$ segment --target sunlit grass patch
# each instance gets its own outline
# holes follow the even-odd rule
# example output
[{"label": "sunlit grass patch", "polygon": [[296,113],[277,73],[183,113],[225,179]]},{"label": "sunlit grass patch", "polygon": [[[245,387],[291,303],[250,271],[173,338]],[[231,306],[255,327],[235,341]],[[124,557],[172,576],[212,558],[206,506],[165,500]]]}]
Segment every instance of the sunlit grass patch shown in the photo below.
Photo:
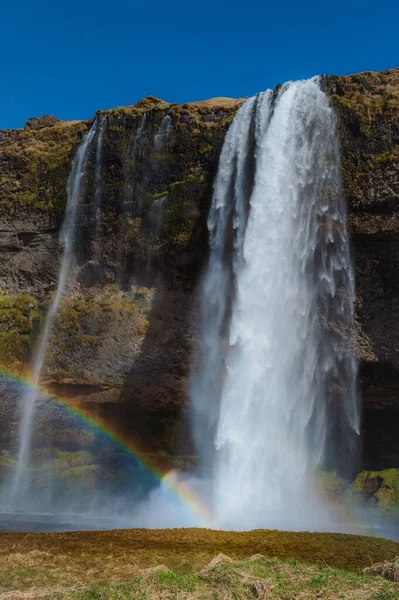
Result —
[{"label": "sunlit grass patch", "polygon": [[[379,578],[361,575],[362,569],[374,563],[393,560],[399,553],[399,544],[378,538],[322,533],[269,531],[233,532],[193,529],[151,530],[133,530],[74,532],[59,534],[0,534],[0,594],[15,591],[39,594],[34,597],[69,598],[138,598],[144,600],[158,598],[172,599],[205,598],[226,600],[235,597],[239,599],[256,598],[256,590],[269,589],[270,598],[316,598],[317,594],[323,594],[323,598],[339,599],[342,594],[351,593],[347,598],[376,600],[376,594],[395,593],[399,585]],[[363,596],[353,594],[356,587],[363,591]],[[224,553],[229,558],[221,560],[219,554]],[[370,590],[375,588],[375,596],[370,595]],[[209,564],[217,556],[216,564]]]},{"label": "sunlit grass patch", "polygon": [[99,584],[83,589],[57,594],[56,599],[87,600],[123,599],[130,600],[228,600],[274,599],[289,600],[299,599],[306,600],[321,598],[336,600],[340,599],[357,600],[395,600],[399,598],[399,584],[390,584],[379,578],[350,573],[345,571],[301,564],[293,565],[291,561],[283,561],[265,557],[227,562],[216,557],[199,572],[183,573],[172,571],[163,565],[158,568],[144,570],[139,575],[124,583],[112,584]]}]

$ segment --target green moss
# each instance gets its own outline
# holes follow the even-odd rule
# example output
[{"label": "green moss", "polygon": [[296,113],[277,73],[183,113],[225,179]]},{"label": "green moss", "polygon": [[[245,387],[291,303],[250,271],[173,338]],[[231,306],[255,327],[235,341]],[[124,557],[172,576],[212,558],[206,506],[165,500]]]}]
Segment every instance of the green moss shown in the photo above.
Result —
[{"label": "green moss", "polygon": [[36,317],[37,308],[38,304],[36,299],[31,296],[25,295],[0,294],[0,332],[12,332],[20,334],[31,334],[33,321]]},{"label": "green moss", "polygon": [[143,336],[149,327],[146,317],[151,301],[151,291],[146,288],[137,288],[136,292],[122,292],[117,285],[106,285],[101,288],[82,289],[76,287],[71,297],[65,298],[54,322],[47,360],[48,369],[55,381],[62,381],[70,377],[86,377],[82,362],[95,360],[99,349],[104,343],[110,331],[124,329],[123,322]]},{"label": "green moss", "polygon": [[97,473],[100,469],[99,465],[92,464],[94,465],[89,465],[77,466],[65,469],[61,469],[53,471],[52,477],[56,480],[58,479],[72,486],[75,484],[82,482],[90,483],[90,478]]},{"label": "green moss", "polygon": [[366,123],[370,123],[374,119],[376,115],[380,114],[383,108],[384,100],[382,96],[374,96],[366,94],[353,93],[349,95],[342,96],[334,94],[330,97],[333,104],[345,107],[345,108],[349,109],[359,117]]},{"label": "green moss", "polygon": [[56,321],[56,325],[58,329],[66,331],[71,334],[75,334],[79,332],[80,327],[79,322],[79,315],[76,309],[72,306],[68,304],[64,304],[60,309]]},{"label": "green moss", "polygon": [[10,452],[6,450],[1,450],[0,453],[0,466],[11,467],[15,466],[16,462],[16,461],[12,456]]},{"label": "green moss", "polygon": [[150,323],[148,320],[144,320],[141,325],[137,328],[137,333],[140,335],[146,335],[150,327]]},{"label": "green moss", "polygon": [[78,345],[89,346],[97,346],[101,344],[101,339],[97,336],[80,333],[76,336],[76,342]]},{"label": "green moss", "polygon": [[42,212],[53,211],[64,205],[66,198],[66,185],[71,157],[84,132],[87,128],[87,124],[80,122],[65,122],[55,126],[32,130],[27,129],[14,131],[0,144],[3,159],[7,169],[0,182],[0,206],[5,206],[7,201],[9,205],[8,210],[21,206],[29,206]]},{"label": "green moss", "polygon": [[165,196],[167,196],[168,192],[167,191],[163,191],[159,193],[152,194],[149,196],[151,200],[155,200],[161,198]]},{"label": "green moss", "polygon": [[68,452],[56,449],[55,452],[55,458],[49,462],[45,463],[42,467],[44,469],[63,469],[67,468],[85,466],[94,463],[94,457],[88,452],[84,451]]},{"label": "green moss", "polygon": [[46,212],[51,211],[54,209],[54,205],[51,201],[47,203],[39,201],[35,203],[35,209],[38,210],[42,212]]},{"label": "green moss", "polygon": [[399,147],[398,147],[393,149],[393,150],[389,152],[385,152],[379,155],[373,157],[369,166],[373,169],[386,166],[394,162],[399,161]]},{"label": "green moss", "polygon": [[390,469],[378,472],[376,471],[365,471],[359,474],[348,490],[347,497],[361,502],[382,512],[393,516],[399,516],[399,469]]},{"label": "green moss", "polygon": [[342,497],[347,486],[346,481],[340,477],[334,472],[322,471],[318,471],[316,474],[316,485],[320,490],[322,494],[333,500]]},{"label": "green moss", "polygon": [[29,352],[29,342],[30,340],[28,335],[22,335],[15,333],[0,333],[0,365],[15,373],[21,372],[26,364]]}]

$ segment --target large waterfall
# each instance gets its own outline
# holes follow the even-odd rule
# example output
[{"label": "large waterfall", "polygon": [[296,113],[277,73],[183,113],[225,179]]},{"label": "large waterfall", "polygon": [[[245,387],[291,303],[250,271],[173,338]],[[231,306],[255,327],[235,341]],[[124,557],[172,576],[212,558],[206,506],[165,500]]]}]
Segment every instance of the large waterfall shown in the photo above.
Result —
[{"label": "large waterfall", "polygon": [[221,156],[208,223],[210,234],[210,256],[202,287],[202,307],[201,364],[192,378],[193,430],[201,461],[202,476],[210,482],[210,500],[217,522],[228,528],[248,529],[261,527],[316,528],[329,527],[311,475],[319,466],[334,469],[343,461],[348,465],[355,454],[359,423],[356,389],[356,363],[353,357],[354,279],[349,253],[345,206],[341,187],[335,117],[318,79],[284,84],[275,97],[270,91],[250,99],[241,107],[226,137]]},{"label": "large waterfall", "polygon": [[[94,230],[90,258],[100,263],[102,223],[107,197],[104,149],[111,124],[105,115],[98,115],[72,161],[66,214],[60,236],[63,253],[56,293],[48,311],[32,366],[32,386],[23,399],[16,470],[8,490],[8,505],[32,512],[45,509],[50,513],[74,512],[84,519],[112,515],[112,526],[122,517],[124,526],[181,526],[206,525],[229,529],[276,528],[293,529],[336,529],[345,528],[327,510],[317,488],[317,470],[327,470],[349,475],[356,459],[359,425],[354,348],[354,278],[350,259],[345,204],[340,181],[340,161],[334,112],[317,79],[284,84],[277,92],[267,91],[244,102],[225,136],[209,216],[209,259],[201,285],[201,319],[199,351],[193,363],[190,386],[192,435],[200,459],[196,474],[172,473],[160,487],[151,472],[146,473],[117,452],[115,460],[126,461],[127,468],[113,480],[103,479],[87,493],[83,478],[75,486],[53,487],[50,473],[47,503],[40,468],[35,471],[31,451],[40,393],[40,379],[54,323],[64,295],[74,286],[75,246],[83,221]],[[127,144],[123,200],[131,201],[137,174],[135,160],[145,152],[146,112],[135,125]],[[159,238],[167,218],[167,192],[147,203],[148,233]],[[168,148],[172,127],[171,116],[165,115],[153,138],[154,153]],[[189,511],[180,497],[193,499],[206,521]],[[122,255],[122,236],[115,244],[119,263]],[[104,456],[105,441],[98,436],[97,445]],[[146,279],[152,267],[149,244]],[[85,205],[93,218],[85,221]],[[137,197],[137,215],[144,209]],[[121,282],[122,267],[115,280]]]},{"label": "large waterfall", "polygon": [[17,458],[17,463],[11,488],[12,498],[24,505],[29,504],[27,494],[30,484],[29,473],[32,431],[34,424],[35,410],[39,393],[40,378],[45,358],[52,326],[65,290],[73,259],[76,228],[76,213],[79,200],[83,195],[86,182],[85,177],[85,166],[88,150],[96,132],[97,119],[91,129],[80,146],[73,160],[67,188],[68,198],[64,222],[60,234],[60,243],[64,250],[60,268],[57,290],[48,310],[43,329],[36,351],[32,369],[31,386],[23,400],[22,413],[20,424]]}]

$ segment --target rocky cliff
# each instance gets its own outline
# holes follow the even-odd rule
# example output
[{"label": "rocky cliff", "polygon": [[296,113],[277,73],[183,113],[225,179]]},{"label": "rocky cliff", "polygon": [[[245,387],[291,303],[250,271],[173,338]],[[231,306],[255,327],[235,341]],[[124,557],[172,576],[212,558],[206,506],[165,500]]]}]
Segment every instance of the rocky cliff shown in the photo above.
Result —
[{"label": "rocky cliff", "polygon": [[399,464],[399,355],[399,289],[398,285],[399,257],[399,69],[377,73],[364,73],[347,77],[329,77],[328,88],[338,116],[342,153],[342,172],[349,213],[349,220],[356,272],[358,341],[358,354],[360,361],[360,387],[363,403],[363,419],[364,467],[377,469],[395,467]]},{"label": "rocky cliff", "polygon": [[[152,451],[187,452],[191,449],[184,424],[188,373],[197,330],[196,286],[207,254],[207,217],[220,148],[227,129],[242,101],[221,98],[182,105],[171,105],[150,97],[135,105],[97,113],[97,135],[88,157],[86,191],[78,206],[78,237],[75,276],[56,319],[42,380],[56,395],[67,397],[113,422],[117,427],[141,439],[144,447]],[[364,466],[375,469],[399,466],[399,450],[396,432],[399,425],[399,286],[396,281],[399,270],[399,69],[378,73],[365,73],[348,77],[326,77],[325,85],[337,113],[342,153],[343,175],[356,268],[358,348],[361,393],[363,398]],[[58,236],[65,208],[68,173],[74,152],[93,122],[61,122],[52,117],[30,119],[22,130],[0,132],[0,362],[3,369],[21,375],[33,351],[45,312],[56,284],[61,253]],[[53,409],[44,411],[37,444],[54,430],[59,431],[58,444],[64,449],[73,449],[79,434]],[[0,446],[8,447],[16,426],[15,399],[5,380],[1,406]]]}]

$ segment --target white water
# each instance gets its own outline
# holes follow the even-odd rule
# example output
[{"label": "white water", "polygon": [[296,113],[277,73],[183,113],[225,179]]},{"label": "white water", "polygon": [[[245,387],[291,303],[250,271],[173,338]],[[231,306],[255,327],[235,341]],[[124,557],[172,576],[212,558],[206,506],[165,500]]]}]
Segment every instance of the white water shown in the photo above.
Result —
[{"label": "white water", "polygon": [[155,150],[159,152],[167,149],[169,139],[173,129],[172,118],[170,115],[166,115],[163,119],[157,132],[154,137],[154,146]]},{"label": "white water", "polygon": [[96,223],[96,228],[98,229],[100,221],[101,211],[102,189],[102,183],[101,179],[102,175],[103,147],[104,132],[106,125],[106,116],[102,115],[99,120],[100,123],[97,137],[95,163],[95,178],[94,183],[95,189],[93,214],[94,212]]},{"label": "white water", "polygon": [[31,453],[31,442],[34,423],[36,405],[38,398],[38,388],[52,326],[55,317],[66,286],[68,276],[73,259],[73,253],[75,237],[76,219],[76,210],[79,199],[84,195],[85,181],[85,166],[88,150],[96,132],[97,120],[80,146],[73,160],[67,188],[68,196],[65,218],[60,234],[60,243],[64,250],[58,280],[58,285],[55,296],[49,308],[32,367],[32,385],[23,400],[22,414],[19,431],[19,442],[16,467],[11,487],[11,498],[23,504],[28,503],[27,492],[30,483],[29,476],[29,469]]},{"label": "white water", "polygon": [[133,145],[132,158],[137,158],[141,150],[141,146],[145,136],[147,119],[147,113],[144,113],[144,115],[140,121],[139,125],[133,139]]},{"label": "white water", "polygon": [[[345,207],[340,183],[339,160],[334,114],[317,80],[284,84],[273,104],[270,92],[247,101],[238,113],[226,137],[221,157],[208,224],[210,233],[210,257],[202,288],[202,366],[192,378],[193,432],[202,462],[203,475],[210,479],[211,501],[216,519],[224,528],[243,529],[262,527],[329,529],[332,524],[314,488],[311,473],[324,464],[338,466],[340,444],[352,449],[360,427],[355,384],[356,364],[351,352],[354,314],[354,280],[349,254]],[[250,170],[249,152],[255,161]],[[250,189],[249,207],[245,196]]]},{"label": "white water", "polygon": [[92,245],[92,258],[98,261],[101,253],[101,242],[99,237],[101,233],[102,225],[102,201],[103,189],[102,185],[103,161],[103,156],[104,134],[106,128],[107,118],[104,114],[96,117],[96,124],[95,126],[98,131],[96,138],[95,168],[94,175],[94,198],[92,212],[94,224],[93,225],[94,235]]},{"label": "white water", "polygon": [[[243,157],[248,153],[249,133],[255,99],[249,99],[239,111],[227,133],[221,154],[218,172],[214,187],[214,195],[208,222],[210,241],[210,257],[201,292],[202,325],[201,338],[202,346],[200,370],[193,374],[191,381],[191,393],[193,400],[193,414],[192,418],[194,440],[200,451],[200,458],[202,462],[203,475],[209,476],[214,458],[213,440],[218,417],[218,401],[221,391],[221,371],[223,362],[222,337],[227,308],[231,272],[226,264],[225,247],[227,243],[228,225],[233,209],[236,214],[235,224],[239,225],[243,202],[241,196],[243,189]],[[242,237],[242,227],[235,228]]]}]

